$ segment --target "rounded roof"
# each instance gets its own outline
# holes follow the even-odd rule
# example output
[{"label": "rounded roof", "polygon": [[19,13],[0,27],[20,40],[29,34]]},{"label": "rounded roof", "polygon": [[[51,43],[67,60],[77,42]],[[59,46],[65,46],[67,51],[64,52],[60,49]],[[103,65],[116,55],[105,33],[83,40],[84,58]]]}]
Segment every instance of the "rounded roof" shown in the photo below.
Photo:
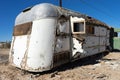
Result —
[{"label": "rounded roof", "polygon": [[30,7],[25,9],[26,10],[22,10],[24,11],[20,13],[17,17],[15,23],[15,25],[18,25],[23,23],[30,22],[34,20],[35,20],[47,17],[57,17],[58,16],[57,12],[58,14],[57,9],[58,8],[54,8],[56,7],[51,4],[46,3],[42,3],[42,4],[35,5],[34,7]]},{"label": "rounded roof", "polygon": [[85,19],[86,21],[86,22],[100,26],[107,27],[108,28],[110,27],[106,24],[96,19],[91,17],[84,14],[79,13],[77,12],[62,8],[63,7],[59,7],[48,3],[41,3],[43,4],[38,4],[32,7],[30,7],[22,11],[17,17],[15,21],[15,25],[17,25],[22,24],[27,22],[31,22],[35,20],[37,20],[48,17],[61,17],[59,16],[64,15],[66,17],[73,16],[77,17],[81,17]]}]

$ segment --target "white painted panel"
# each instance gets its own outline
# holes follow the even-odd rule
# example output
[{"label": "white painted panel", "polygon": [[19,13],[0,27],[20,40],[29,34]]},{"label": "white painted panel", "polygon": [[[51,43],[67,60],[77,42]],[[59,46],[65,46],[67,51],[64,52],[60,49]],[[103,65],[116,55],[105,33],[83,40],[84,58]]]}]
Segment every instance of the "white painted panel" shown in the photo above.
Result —
[{"label": "white painted panel", "polygon": [[56,53],[63,51],[70,50],[70,46],[69,37],[65,38],[59,37],[57,39],[56,48],[55,49]]},{"label": "white painted panel", "polygon": [[33,22],[33,24],[31,36],[29,47],[28,52],[28,56],[27,63],[28,67],[32,68],[33,69],[42,69],[40,68],[49,69],[51,67],[52,63],[53,56],[55,44],[54,41],[55,43],[55,36],[56,24],[56,22],[57,24],[56,19],[48,18],[50,19],[45,18],[47,19],[41,19]]},{"label": "white painted panel", "polygon": [[14,43],[12,51],[13,53],[13,62],[16,66],[20,67],[21,61],[22,63],[22,58],[23,58],[27,48],[27,35],[25,36],[18,36],[14,37],[14,38],[13,42],[14,40],[13,45]]},{"label": "white painted panel", "polygon": [[83,18],[75,17],[71,17],[71,22],[84,22],[86,20]]},{"label": "white painted panel", "polygon": [[[73,45],[72,52],[72,56],[79,55],[78,56],[85,53],[83,49],[82,48],[82,43],[75,38],[73,38]],[[79,53],[80,54],[78,54],[78,53]]]}]

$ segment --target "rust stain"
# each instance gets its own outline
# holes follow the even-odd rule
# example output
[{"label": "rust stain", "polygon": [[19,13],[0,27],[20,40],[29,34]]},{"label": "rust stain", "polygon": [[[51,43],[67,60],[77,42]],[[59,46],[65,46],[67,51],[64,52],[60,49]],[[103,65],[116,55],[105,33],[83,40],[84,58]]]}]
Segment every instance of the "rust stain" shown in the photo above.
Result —
[{"label": "rust stain", "polygon": [[14,44],[16,38],[15,35],[11,46],[9,58],[9,62],[10,62],[12,66],[13,62],[13,60],[14,56],[13,58],[14,52],[13,50]]},{"label": "rust stain", "polygon": [[29,45],[30,39],[30,35],[28,35],[27,38],[27,46],[26,44],[27,49],[26,50],[23,58],[21,64],[21,68],[25,69],[27,67],[26,63],[27,65],[27,58]]},{"label": "rust stain", "polygon": [[63,52],[54,53],[53,66],[54,67],[58,66],[65,63],[69,62],[70,58],[70,51],[61,51]]}]

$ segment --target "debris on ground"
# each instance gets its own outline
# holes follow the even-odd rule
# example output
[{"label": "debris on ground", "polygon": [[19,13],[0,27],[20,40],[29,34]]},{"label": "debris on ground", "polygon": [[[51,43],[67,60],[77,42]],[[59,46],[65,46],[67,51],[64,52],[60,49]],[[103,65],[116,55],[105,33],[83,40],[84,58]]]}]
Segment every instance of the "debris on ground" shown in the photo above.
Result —
[{"label": "debris on ground", "polygon": [[101,58],[87,59],[80,60],[70,63],[66,64],[61,66],[56,69],[52,70],[46,72],[34,73],[23,71],[22,70],[17,68],[10,65],[8,61],[9,54],[7,53],[9,53],[9,49],[2,49],[4,50],[0,50],[0,80],[120,80],[120,52],[112,52],[106,55]]}]

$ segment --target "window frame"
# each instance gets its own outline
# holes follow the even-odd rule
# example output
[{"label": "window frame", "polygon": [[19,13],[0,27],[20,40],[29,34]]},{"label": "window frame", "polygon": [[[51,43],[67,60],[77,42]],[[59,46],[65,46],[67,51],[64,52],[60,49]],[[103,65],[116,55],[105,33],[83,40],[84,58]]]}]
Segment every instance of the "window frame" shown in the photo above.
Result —
[{"label": "window frame", "polygon": [[[71,24],[72,34],[85,34],[86,32],[86,26],[85,28],[86,23],[84,18],[72,17],[71,18]],[[83,29],[85,30],[82,31],[74,32],[74,23],[83,23]]]}]

